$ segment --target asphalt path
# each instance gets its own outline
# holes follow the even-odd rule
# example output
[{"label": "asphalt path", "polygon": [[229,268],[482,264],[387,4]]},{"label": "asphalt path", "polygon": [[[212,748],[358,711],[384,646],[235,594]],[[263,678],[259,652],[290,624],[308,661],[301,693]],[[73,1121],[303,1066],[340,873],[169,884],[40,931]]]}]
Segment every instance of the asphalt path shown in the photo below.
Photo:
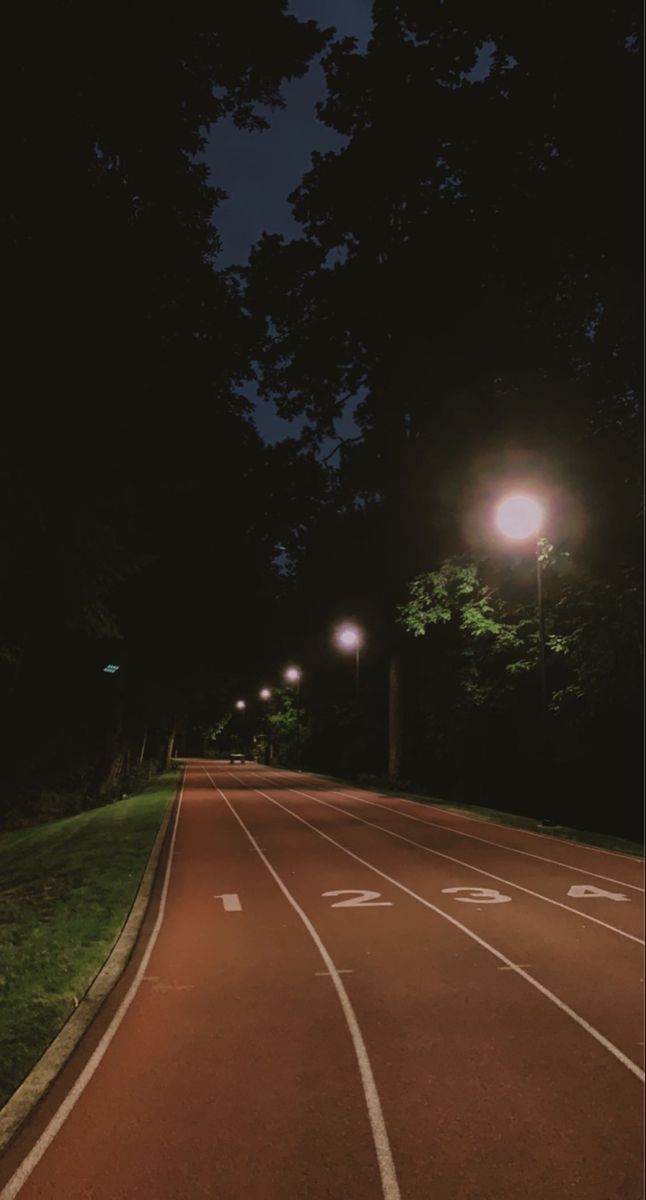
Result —
[{"label": "asphalt path", "polygon": [[519,1200],[640,1200],[643,1195],[643,861],[494,824],[471,817],[294,772],[193,760],[188,765],[164,869],[130,969],[57,1083],[5,1155],[0,1174],[0,1200],[200,1200]]}]

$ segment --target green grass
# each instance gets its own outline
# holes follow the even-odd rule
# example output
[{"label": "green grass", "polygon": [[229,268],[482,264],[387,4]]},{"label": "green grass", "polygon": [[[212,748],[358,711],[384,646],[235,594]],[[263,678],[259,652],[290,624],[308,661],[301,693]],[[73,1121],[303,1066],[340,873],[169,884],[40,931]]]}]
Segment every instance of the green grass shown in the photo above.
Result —
[{"label": "green grass", "polygon": [[[360,783],[355,781],[351,786],[372,790],[385,796],[410,799],[422,804],[432,805],[444,810],[475,817],[483,821],[504,825],[533,832],[538,832],[563,841],[575,841],[600,848],[640,857],[644,855],[644,844],[613,835],[561,826],[553,828],[540,828],[536,818],[516,814],[478,805],[444,800],[398,789],[391,789],[379,783]],[[350,782],[331,776],[320,776],[321,778],[334,779],[338,782]]]},{"label": "green grass", "polygon": [[66,819],[0,834],[0,1106],[12,1094],[70,1015],[107,958],[130,910],[161,821],[177,787],[177,771],[161,775],[138,795]]}]

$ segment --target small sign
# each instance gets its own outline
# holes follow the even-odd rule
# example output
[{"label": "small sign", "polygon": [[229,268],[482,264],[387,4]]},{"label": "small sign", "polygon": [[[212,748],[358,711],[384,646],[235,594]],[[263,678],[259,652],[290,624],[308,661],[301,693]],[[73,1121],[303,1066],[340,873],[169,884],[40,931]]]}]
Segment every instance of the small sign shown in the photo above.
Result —
[{"label": "small sign", "polygon": [[119,670],[119,666],[115,664],[109,663],[103,669],[104,673],[114,674]]}]

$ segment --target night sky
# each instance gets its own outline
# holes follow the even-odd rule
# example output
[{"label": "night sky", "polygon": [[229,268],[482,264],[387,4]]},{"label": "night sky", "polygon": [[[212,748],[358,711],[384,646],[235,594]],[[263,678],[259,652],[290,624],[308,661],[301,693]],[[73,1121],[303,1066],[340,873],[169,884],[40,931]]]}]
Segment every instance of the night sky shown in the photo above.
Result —
[{"label": "night sky", "polygon": [[[315,105],[325,97],[325,82],[320,60],[316,60],[304,77],[284,86],[285,109],[266,112],[272,127],[264,132],[248,133],[237,129],[232,120],[223,121],[211,130],[204,159],[209,165],[212,185],[224,188],[229,198],[216,210],[215,219],[222,242],[222,251],[217,260],[220,267],[245,263],[252,246],[264,232],[282,234],[288,240],[299,236],[300,231],[286,199],[309,167],[312,151],[326,152],[340,147],[341,138],[317,119]],[[371,29],[370,0],[291,0],[290,11],[301,20],[315,20],[322,27],[335,27],[338,37],[355,37],[360,50],[365,48]],[[290,423],[279,418],[271,402],[257,401],[256,424],[264,439],[270,444],[299,432],[304,423],[304,417]],[[341,436],[350,436],[357,431],[352,419],[350,403],[343,421],[336,424]],[[255,398],[253,389],[247,393]]]}]

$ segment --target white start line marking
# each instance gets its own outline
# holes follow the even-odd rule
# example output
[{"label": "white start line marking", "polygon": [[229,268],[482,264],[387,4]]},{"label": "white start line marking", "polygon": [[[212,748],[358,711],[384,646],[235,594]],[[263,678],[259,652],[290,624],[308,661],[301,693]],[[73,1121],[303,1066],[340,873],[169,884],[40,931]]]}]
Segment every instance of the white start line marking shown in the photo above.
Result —
[{"label": "white start line marking", "polygon": [[229,912],[237,912],[242,911],[242,906],[238,894],[221,894],[213,897],[214,899],[222,899],[224,911]]},{"label": "white start line marking", "polygon": [[[331,907],[336,908],[365,907],[381,907],[392,906],[393,902],[380,899],[381,893],[366,889],[336,889],[322,893],[323,897],[349,896],[348,899],[336,901]],[[441,889],[444,894],[452,894],[456,901],[478,904],[497,904],[511,902],[512,897],[503,894],[496,889],[463,885]],[[573,884],[567,894],[578,899],[595,898],[611,899],[616,902],[629,902],[629,898],[622,894],[610,892],[591,884]],[[224,912],[242,912],[242,906],[238,893],[218,894],[212,898],[222,900]],[[468,893],[463,896],[457,893]]]},{"label": "white start line marking", "polygon": [[[315,976],[320,977],[331,977],[331,973],[328,971],[318,971],[320,972],[315,972]],[[337,974],[348,974],[353,973],[352,969],[343,969],[337,968]]]}]

